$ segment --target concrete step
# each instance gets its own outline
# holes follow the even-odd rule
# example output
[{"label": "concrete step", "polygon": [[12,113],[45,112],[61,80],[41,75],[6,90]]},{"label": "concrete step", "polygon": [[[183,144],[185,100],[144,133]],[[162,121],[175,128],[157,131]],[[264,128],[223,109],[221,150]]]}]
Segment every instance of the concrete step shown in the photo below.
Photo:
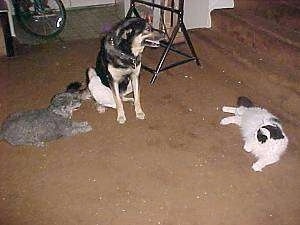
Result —
[{"label": "concrete step", "polygon": [[[300,71],[300,32],[296,29],[282,25],[258,15],[255,7],[252,9],[243,10],[237,9],[215,10],[212,14],[212,30],[235,41],[256,52],[261,57],[273,61],[274,65],[278,64],[283,67],[293,70]],[[298,21],[298,19],[295,15],[294,19]],[[300,17],[299,19],[299,25],[300,23]]]}]

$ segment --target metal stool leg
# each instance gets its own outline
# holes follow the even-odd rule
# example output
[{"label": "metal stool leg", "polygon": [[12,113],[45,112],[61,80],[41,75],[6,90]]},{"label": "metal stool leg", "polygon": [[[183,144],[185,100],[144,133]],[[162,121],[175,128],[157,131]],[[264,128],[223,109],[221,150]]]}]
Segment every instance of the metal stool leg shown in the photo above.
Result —
[{"label": "metal stool leg", "polygon": [[158,75],[158,73],[159,73],[166,58],[168,53],[170,50],[171,46],[172,46],[176,36],[179,30],[179,26],[180,27],[178,23],[177,24],[174,29],[171,35],[171,37],[169,43],[166,48],[158,64],[154,73],[150,82],[152,84],[154,83]]},{"label": "metal stool leg", "polygon": [[185,38],[190,50],[192,54],[195,58],[196,63],[198,66],[202,66],[200,62],[199,58],[198,58],[192,43],[188,33],[184,24],[185,23],[182,23],[180,24],[181,30]]},{"label": "metal stool leg", "polygon": [[2,27],[2,29],[4,37],[5,44],[6,50],[6,54],[8,57],[12,57],[16,54],[14,52],[13,37],[11,36],[11,32],[9,24],[8,13],[6,12],[0,12],[0,24]]},{"label": "metal stool leg", "polygon": [[[174,67],[191,61],[195,61],[197,65],[201,65],[200,61],[197,55],[190,38],[184,23],[183,21],[184,7],[184,0],[179,0],[179,5],[177,10],[174,6],[174,2],[172,1],[171,7],[156,4],[141,0],[130,0],[130,8],[125,18],[130,18],[133,13],[136,17],[140,17],[140,16],[135,6],[135,2],[142,4],[153,7],[159,8],[162,10],[166,10],[171,12],[173,17],[173,13],[177,14],[178,17],[177,22],[172,32],[170,39],[168,43],[161,43],[161,47],[164,47],[165,49],[163,53],[155,70],[143,65],[142,64],[143,68],[152,73],[153,73],[150,83],[153,84],[157,78],[160,72]],[[183,34],[183,35],[192,55],[187,54],[173,47],[173,43],[180,28]],[[163,67],[164,62],[169,52],[170,51],[174,52],[186,58],[186,59],[171,64]]]},{"label": "metal stool leg", "polygon": [[133,13],[136,17],[140,17],[140,16],[135,6],[135,5],[134,1],[131,0],[130,7],[126,15],[126,18],[131,18],[132,16]]}]

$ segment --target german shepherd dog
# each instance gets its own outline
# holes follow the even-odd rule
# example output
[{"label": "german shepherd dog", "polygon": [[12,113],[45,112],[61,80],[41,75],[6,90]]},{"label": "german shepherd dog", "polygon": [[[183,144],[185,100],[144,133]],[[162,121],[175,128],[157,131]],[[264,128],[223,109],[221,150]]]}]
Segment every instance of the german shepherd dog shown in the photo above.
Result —
[{"label": "german shepherd dog", "polygon": [[[142,109],[140,102],[139,73],[140,73],[142,52],[146,46],[151,47],[159,47],[159,41],[164,38],[164,33],[153,29],[149,23],[144,19],[140,18],[126,18],[106,35],[101,42],[101,46],[96,63],[96,74],[100,77],[102,84],[110,88],[112,92],[116,105],[117,113],[117,122],[121,124],[125,123],[126,119],[123,107],[122,101],[134,101],[135,112],[138,119],[144,119],[145,115]],[[127,98],[124,96],[128,94],[133,91],[133,98]]]}]

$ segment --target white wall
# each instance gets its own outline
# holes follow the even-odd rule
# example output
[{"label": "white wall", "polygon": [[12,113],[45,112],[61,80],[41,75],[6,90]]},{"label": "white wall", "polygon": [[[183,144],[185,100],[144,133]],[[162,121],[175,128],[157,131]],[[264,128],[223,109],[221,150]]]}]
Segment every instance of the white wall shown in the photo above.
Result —
[{"label": "white wall", "polygon": [[63,4],[64,4],[65,8],[77,7],[90,6],[94,5],[109,4],[115,3],[115,0],[62,0]]},{"label": "white wall", "polygon": [[[233,8],[234,6],[234,0],[185,0],[184,11],[184,21],[187,28],[187,29],[198,28],[207,28],[211,27],[211,19],[210,15],[211,11],[215,9],[228,8]],[[130,2],[130,0],[124,0],[125,15],[129,8]],[[156,4],[157,3],[161,2],[158,0],[156,0]],[[148,0],[146,1],[150,1],[152,0]]]},{"label": "white wall", "polygon": [[233,8],[234,6],[234,0],[186,0],[185,3],[185,11],[184,18],[187,29],[198,28],[210,28],[211,26],[211,11],[212,11],[216,9],[229,8]]}]

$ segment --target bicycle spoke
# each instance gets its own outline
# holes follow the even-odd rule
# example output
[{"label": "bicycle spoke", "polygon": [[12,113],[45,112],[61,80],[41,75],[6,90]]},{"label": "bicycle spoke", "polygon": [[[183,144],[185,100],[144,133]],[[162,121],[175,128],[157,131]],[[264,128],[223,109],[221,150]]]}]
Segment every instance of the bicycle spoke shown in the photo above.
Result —
[{"label": "bicycle spoke", "polygon": [[52,21],[45,17],[44,20],[45,20],[44,25],[46,26],[44,26],[46,30],[46,27],[48,27],[50,31],[53,30],[54,30],[54,33],[57,29],[55,25],[54,25],[53,21]]},{"label": "bicycle spoke", "polygon": [[47,3],[44,2],[44,0],[28,0],[31,2],[26,5],[17,5],[17,13],[18,13],[17,17],[25,30],[35,35],[42,37],[47,37],[55,35],[61,32],[65,25],[66,16],[64,7],[61,0],[47,0]]}]

